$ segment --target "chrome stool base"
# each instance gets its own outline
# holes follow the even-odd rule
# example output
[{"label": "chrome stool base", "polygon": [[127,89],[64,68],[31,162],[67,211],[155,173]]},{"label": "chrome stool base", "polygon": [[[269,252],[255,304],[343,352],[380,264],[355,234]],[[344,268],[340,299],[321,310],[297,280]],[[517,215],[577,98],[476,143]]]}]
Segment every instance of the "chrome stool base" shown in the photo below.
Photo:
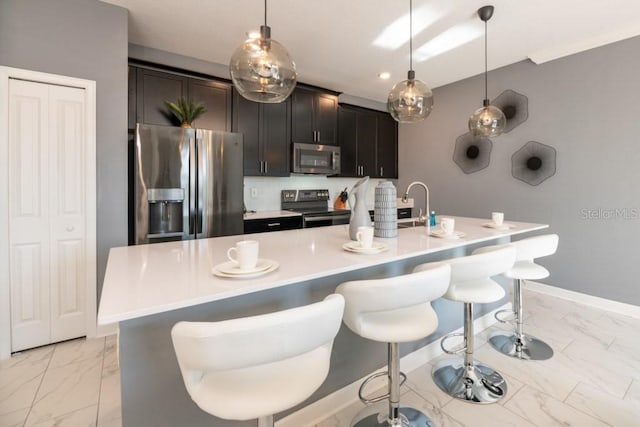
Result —
[{"label": "chrome stool base", "polygon": [[473,403],[482,404],[495,403],[504,397],[507,392],[507,385],[505,380],[496,370],[483,364],[475,362],[469,366],[465,366],[463,358],[456,358],[454,359],[445,359],[436,364],[432,372],[432,377],[437,386],[443,391],[453,397]]},{"label": "chrome stool base", "polygon": [[390,422],[385,403],[384,407],[380,407],[378,413],[371,413],[373,407],[368,407],[362,410],[360,414],[352,421],[351,427],[435,427],[433,421],[422,412],[412,407],[402,406],[399,409],[400,415],[395,423]]},{"label": "chrome stool base", "polygon": [[489,337],[489,342],[492,347],[505,355],[524,360],[546,360],[553,357],[554,351],[547,343],[537,338],[525,334],[520,340],[513,332],[496,332]]}]

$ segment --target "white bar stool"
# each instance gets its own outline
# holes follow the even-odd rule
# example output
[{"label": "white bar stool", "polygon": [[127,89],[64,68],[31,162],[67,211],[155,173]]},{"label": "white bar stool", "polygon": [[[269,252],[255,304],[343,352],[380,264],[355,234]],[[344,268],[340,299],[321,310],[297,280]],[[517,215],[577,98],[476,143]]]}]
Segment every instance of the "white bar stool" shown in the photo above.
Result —
[{"label": "white bar stool", "polygon": [[[516,256],[516,249],[506,245],[502,245],[489,248],[482,248],[485,252],[446,261],[451,267],[451,283],[443,298],[464,303],[464,334],[450,334],[442,338],[441,347],[447,354],[458,354],[464,352],[464,358],[449,358],[441,361],[435,365],[431,375],[439,388],[451,396],[468,402],[484,404],[496,402],[506,395],[507,385],[504,379],[495,369],[473,360],[474,345],[473,304],[499,301],[505,294],[504,289],[489,277],[500,274],[512,267]],[[444,344],[447,339],[462,335],[464,339],[463,343],[455,349],[447,349]]]},{"label": "white bar stool", "polygon": [[[423,413],[417,409],[400,405],[400,376],[405,377],[400,371],[400,358],[399,343],[419,340],[434,332],[438,324],[438,318],[431,305],[431,301],[440,297],[448,288],[451,268],[446,263],[432,263],[426,266],[420,272],[385,279],[352,281],[343,283],[337,287],[336,292],[343,295],[345,299],[344,323],[357,335],[375,341],[388,343],[388,371],[370,376],[360,387],[359,396],[362,401],[368,404],[388,399],[388,411],[371,414],[371,407],[363,409],[352,421],[351,425],[359,427],[384,426],[413,426],[420,427],[433,426],[432,421]],[[363,397],[363,390],[368,381],[386,374],[388,378],[388,393],[368,400]]]},{"label": "white bar stool", "polygon": [[172,329],[171,333],[175,352],[186,388],[193,401],[204,411],[217,417],[230,420],[246,420],[258,418],[258,427],[273,427],[273,415],[301,403],[315,392],[325,380],[329,370],[333,341],[340,327],[344,306],[344,297],[333,293],[320,302],[273,313],[216,322],[178,322]]},{"label": "white bar stool", "polygon": [[516,324],[513,332],[496,332],[490,337],[489,342],[495,349],[506,355],[524,360],[545,360],[551,358],[554,353],[552,348],[545,342],[537,338],[523,334],[523,317],[522,286],[526,280],[537,280],[546,278],[551,273],[545,268],[535,263],[533,259],[554,254],[557,249],[559,238],[557,234],[550,234],[525,239],[511,243],[517,252],[515,265],[503,275],[514,280],[513,298],[513,311],[507,311],[513,316],[510,320],[499,317],[506,311],[497,312],[495,318],[500,322]]}]

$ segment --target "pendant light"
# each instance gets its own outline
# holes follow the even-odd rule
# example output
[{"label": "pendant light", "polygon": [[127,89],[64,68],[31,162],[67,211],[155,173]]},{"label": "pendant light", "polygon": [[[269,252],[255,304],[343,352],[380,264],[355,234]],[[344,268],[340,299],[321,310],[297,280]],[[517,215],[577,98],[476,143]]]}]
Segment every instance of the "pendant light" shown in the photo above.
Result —
[{"label": "pendant light", "polygon": [[410,23],[409,27],[410,31],[410,68],[407,79],[398,83],[393,87],[388,96],[387,108],[392,117],[397,121],[403,123],[409,123],[423,121],[430,113],[433,106],[433,98],[432,91],[420,80],[415,80],[415,72],[412,66],[412,0],[410,0]]},{"label": "pendant light", "polygon": [[264,25],[260,27],[260,37],[247,39],[232,55],[229,67],[233,83],[238,93],[248,100],[263,103],[281,103],[292,93],[296,85],[297,75],[295,64],[284,47],[278,41],[271,39],[271,30],[267,23],[267,0],[265,0],[264,11]]},{"label": "pendant light", "polygon": [[506,119],[504,113],[497,107],[490,105],[490,100],[488,99],[487,78],[487,21],[492,17],[494,10],[493,6],[487,5],[477,10],[478,15],[485,25],[485,97],[483,101],[483,107],[475,111],[469,118],[468,126],[471,133],[476,136],[487,137],[494,137],[503,133],[506,126]]}]

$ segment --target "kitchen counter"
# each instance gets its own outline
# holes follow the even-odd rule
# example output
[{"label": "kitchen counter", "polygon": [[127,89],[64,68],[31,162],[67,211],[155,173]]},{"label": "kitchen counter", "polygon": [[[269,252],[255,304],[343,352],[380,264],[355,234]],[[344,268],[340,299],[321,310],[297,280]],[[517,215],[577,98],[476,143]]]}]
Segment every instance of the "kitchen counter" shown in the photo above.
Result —
[{"label": "kitchen counter", "polygon": [[349,241],[347,225],[253,234],[248,238],[260,241],[260,257],[280,262],[279,270],[257,278],[245,280],[220,278],[211,273],[212,267],[227,261],[226,250],[244,237],[234,236],[114,248],[110,251],[98,316],[98,324],[107,324],[279,287],[313,279],[400,260],[532,231],[543,229],[546,225],[510,221],[516,227],[502,232],[481,226],[487,219],[455,217],[457,230],[466,233],[466,237],[458,240],[447,240],[427,236],[424,227],[399,229],[397,238],[375,240],[387,245],[389,249],[379,254],[365,255],[347,252],[342,249],[342,244]]},{"label": "kitchen counter", "polygon": [[[224,420],[211,416],[194,405],[185,389],[173,348],[170,331],[177,321],[216,321],[277,311],[318,301],[334,291],[336,286],[344,281],[392,276],[409,273],[416,264],[466,255],[476,248],[488,244],[509,242],[511,236],[543,229],[546,225],[510,222],[515,228],[501,232],[481,226],[487,220],[456,217],[456,229],[467,234],[460,240],[444,240],[427,236],[423,227],[400,229],[397,238],[375,240],[389,246],[387,251],[372,256],[343,251],[342,245],[349,241],[347,225],[252,234],[250,238],[260,241],[260,256],[280,262],[279,270],[254,279],[223,279],[212,275],[212,267],[226,261],[226,250],[244,237],[237,236],[116,248],[110,252],[98,316],[99,324],[119,323],[119,354],[123,427],[187,425],[191,427],[242,427],[255,426],[255,421],[240,422]],[[347,386],[387,364],[385,344],[363,339],[342,326],[334,342],[330,371],[323,385],[306,401],[291,410],[276,415],[276,420]],[[438,331],[423,340],[403,344],[401,350],[403,355],[419,349],[462,325],[462,304],[440,299],[432,302],[439,319]],[[500,307],[506,300],[474,308],[477,317]],[[495,278],[506,287],[506,279]]]}]

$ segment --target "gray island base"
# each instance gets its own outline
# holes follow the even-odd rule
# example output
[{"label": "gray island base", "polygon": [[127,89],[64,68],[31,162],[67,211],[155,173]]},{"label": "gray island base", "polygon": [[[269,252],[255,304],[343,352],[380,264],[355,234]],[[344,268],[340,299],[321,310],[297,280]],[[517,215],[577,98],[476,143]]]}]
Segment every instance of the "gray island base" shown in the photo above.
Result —
[{"label": "gray island base", "polygon": [[[171,342],[170,330],[177,321],[215,321],[276,311],[318,301],[334,291],[338,284],[348,280],[389,277],[408,273],[418,264],[467,255],[477,247],[510,241],[511,236],[545,229],[546,225],[516,222],[508,222],[514,227],[500,231],[482,226],[487,220],[456,217],[456,230],[467,234],[463,239],[446,240],[428,236],[423,228],[400,229],[397,238],[376,240],[389,248],[380,254],[367,255],[345,252],[341,246],[349,241],[347,225],[218,238],[137,246],[111,249],[98,318],[100,324],[119,323],[119,347],[122,395],[122,421],[124,427],[195,426],[256,426],[256,420],[241,422],[218,419],[202,411],[191,401],[184,387]],[[274,417],[279,419],[356,381],[386,364],[386,345],[359,338],[343,325],[335,340],[329,375],[320,389],[304,403]],[[278,270],[258,278],[244,280],[219,278],[212,275],[211,267],[226,261],[226,250],[244,237],[260,241],[260,256],[280,263]],[[462,326],[462,305],[441,299],[432,303],[440,319],[437,331],[426,339],[400,346],[402,355],[413,352]],[[506,299],[495,304],[477,305],[476,316],[480,316],[506,303]],[[282,378],[282,387],[287,387],[287,378]],[[500,283],[507,286],[506,280],[499,278]]]}]

